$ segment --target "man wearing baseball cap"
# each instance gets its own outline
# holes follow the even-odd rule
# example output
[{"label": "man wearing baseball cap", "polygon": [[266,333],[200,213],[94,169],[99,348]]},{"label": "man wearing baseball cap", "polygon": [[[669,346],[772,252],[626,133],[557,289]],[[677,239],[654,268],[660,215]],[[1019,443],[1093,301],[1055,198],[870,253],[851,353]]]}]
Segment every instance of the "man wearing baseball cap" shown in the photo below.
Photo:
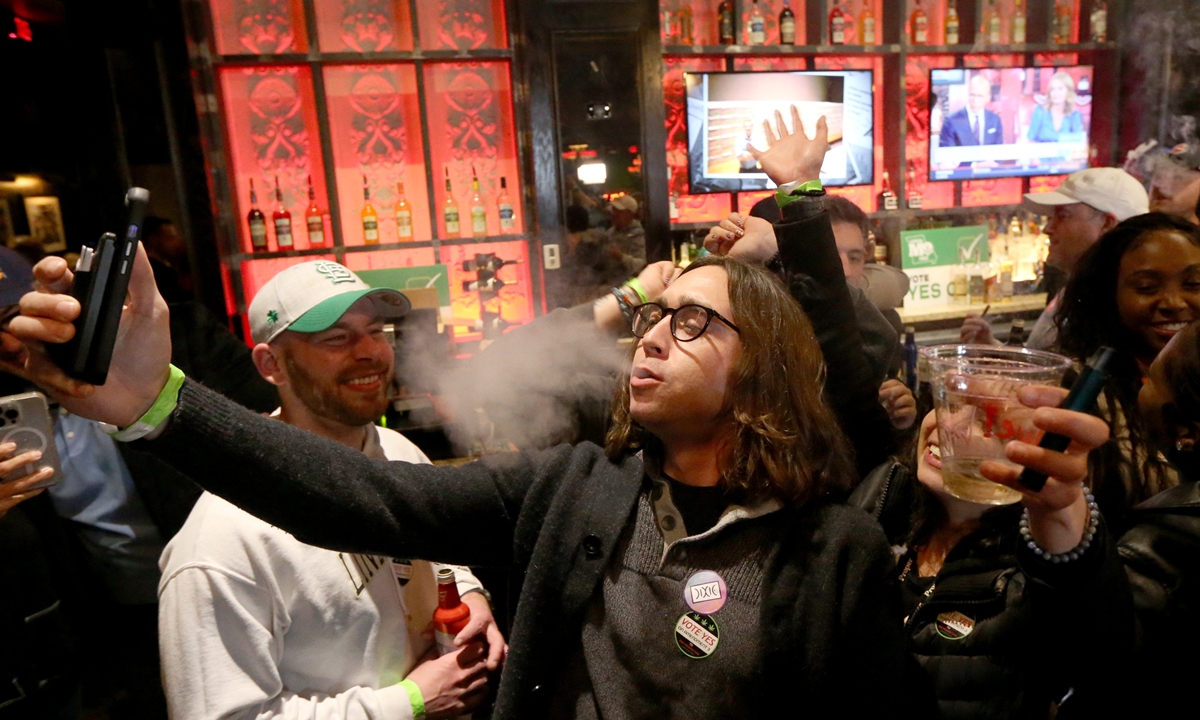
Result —
[{"label": "man wearing baseball cap", "polygon": [[[1142,183],[1120,168],[1103,167],[1086,169],[1069,175],[1055,191],[1041,193],[1027,193],[1024,200],[1038,212],[1050,217],[1044,229],[1050,240],[1046,263],[1067,273],[1071,273],[1079,259],[1103,234],[1128,218],[1149,212],[1149,199]],[[1060,297],[1052,298],[1031,331],[1026,347],[1048,350],[1056,342],[1054,320]],[[973,314],[965,319],[961,332],[961,341],[969,343],[996,343],[987,319]]]},{"label": "man wearing baseball cap", "polygon": [[639,206],[638,201],[630,195],[623,195],[614,199],[608,206],[612,224],[608,233],[615,256],[619,252],[621,261],[628,274],[637,274],[646,264],[645,230],[638,219]]},{"label": "man wearing baseball cap", "polygon": [[[435,572],[438,566],[419,560],[337,552],[311,546],[206,492],[162,555],[159,624],[164,683],[172,716],[183,718],[386,718],[453,717],[474,709],[487,695],[487,670],[497,668],[506,648],[481,585],[465,568],[454,567],[460,594],[471,609],[471,623],[459,636],[461,648],[438,658],[423,633],[437,605]],[[294,265],[275,276],[256,295],[249,308],[254,361],[262,377],[278,387],[282,405],[275,415],[282,421],[355,448],[376,459],[428,463],[426,456],[401,434],[373,425],[386,409],[394,370],[394,350],[383,334],[384,323],[401,317],[411,305],[399,291],[371,287],[342,265],[324,260]]]}]

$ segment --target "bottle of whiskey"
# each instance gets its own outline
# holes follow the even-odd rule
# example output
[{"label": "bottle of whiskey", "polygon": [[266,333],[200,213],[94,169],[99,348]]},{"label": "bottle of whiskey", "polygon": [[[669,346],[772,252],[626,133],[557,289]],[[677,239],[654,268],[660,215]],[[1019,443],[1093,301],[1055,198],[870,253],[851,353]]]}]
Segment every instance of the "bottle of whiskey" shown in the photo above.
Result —
[{"label": "bottle of whiskey", "polygon": [[290,212],[284,207],[282,194],[278,176],[275,177],[276,187],[275,193],[276,197],[276,207],[273,213],[273,223],[275,231],[277,250],[281,251],[293,249],[294,245],[292,230],[292,221]]},{"label": "bottle of whiskey", "polygon": [[258,199],[255,192],[253,178],[250,178],[250,201],[251,207],[247,215],[247,219],[253,252],[265,252],[269,250],[267,238],[267,232],[264,213],[257,206]]},{"label": "bottle of whiskey", "polygon": [[995,0],[989,0],[988,5],[985,11],[985,21],[987,42],[992,45],[997,45],[1001,43],[1002,29],[1002,22],[1000,12],[995,3]]},{"label": "bottle of whiskey", "polygon": [[924,45],[928,43],[928,15],[921,5],[921,0],[916,0],[914,9],[910,16],[910,44],[915,45]]},{"label": "bottle of whiskey", "polygon": [[1107,39],[1107,8],[1105,0],[1094,0],[1090,15],[1090,38],[1092,42],[1105,42]]},{"label": "bottle of whiskey", "polygon": [[315,193],[310,175],[308,179],[308,193],[310,201],[305,216],[309,247],[324,247],[325,241],[323,213],[315,201]]},{"label": "bottle of whiskey", "polygon": [[898,198],[893,191],[890,185],[890,178],[887,170],[883,170],[882,190],[878,206],[885,211],[893,211],[898,209]]},{"label": "bottle of whiskey", "polygon": [[955,0],[949,0],[945,21],[945,45],[957,45],[960,41],[960,23]]},{"label": "bottle of whiskey", "polygon": [[915,170],[910,166],[907,179],[907,207],[910,209],[921,209],[922,205],[922,197],[916,189]]},{"label": "bottle of whiskey", "polygon": [[690,0],[684,0],[678,14],[679,34],[679,43],[686,46],[691,46],[695,44],[694,37],[694,15]]},{"label": "bottle of whiskey", "polygon": [[832,45],[840,45],[845,44],[846,17],[843,12],[840,6],[840,0],[834,0],[833,5],[828,17],[829,37],[829,43]]},{"label": "bottle of whiskey", "polygon": [[486,211],[477,176],[472,166],[472,186],[471,209],[472,235],[478,237],[482,237],[487,235],[487,228]]},{"label": "bottle of whiskey", "polygon": [[506,179],[503,175],[500,179],[500,191],[497,199],[497,203],[501,235],[514,231],[515,219],[514,207],[507,190]]},{"label": "bottle of whiskey", "polygon": [[453,642],[455,637],[466,627],[470,619],[470,608],[460,599],[453,568],[439,568],[436,575],[438,606],[434,612],[432,621],[436,645],[439,655],[445,655],[456,650]]},{"label": "bottle of whiskey", "polygon": [[447,166],[445,173],[445,198],[443,214],[445,230],[447,237],[460,237],[460,225],[459,210],[456,202],[454,198],[449,174]]},{"label": "bottle of whiskey", "polygon": [[370,201],[370,192],[367,177],[363,175],[364,205],[360,213],[362,222],[364,241],[365,244],[379,244],[378,219],[377,213]]},{"label": "bottle of whiskey", "polygon": [[1068,0],[1056,0],[1055,4],[1054,31],[1054,41],[1059,44],[1069,44],[1072,40],[1073,21],[1072,14],[1072,8]]},{"label": "bottle of whiskey", "polygon": [[394,207],[395,211],[397,234],[398,241],[404,241],[411,240],[413,236],[412,218],[412,214],[410,205],[406,198],[403,183],[398,181],[397,186],[397,200]]},{"label": "bottle of whiskey", "polygon": [[784,0],[784,5],[779,17],[780,45],[795,45],[795,16],[790,7],[789,0]]},{"label": "bottle of whiskey", "polygon": [[765,44],[765,20],[757,0],[753,0],[752,6],[749,18],[748,44],[752,46],[759,46]]},{"label": "bottle of whiskey", "polygon": [[718,7],[718,23],[719,45],[734,45],[736,41],[733,28],[734,22],[734,14],[733,5],[730,0],[722,0]]},{"label": "bottle of whiskey", "polygon": [[1025,10],[1023,6],[1023,0],[1014,0],[1013,9],[1013,17],[1011,29],[1011,44],[1024,44],[1026,41],[1026,21]]},{"label": "bottle of whiskey", "polygon": [[860,44],[867,46],[876,44],[876,19],[874,15],[869,2],[865,2],[860,10],[859,31]]}]

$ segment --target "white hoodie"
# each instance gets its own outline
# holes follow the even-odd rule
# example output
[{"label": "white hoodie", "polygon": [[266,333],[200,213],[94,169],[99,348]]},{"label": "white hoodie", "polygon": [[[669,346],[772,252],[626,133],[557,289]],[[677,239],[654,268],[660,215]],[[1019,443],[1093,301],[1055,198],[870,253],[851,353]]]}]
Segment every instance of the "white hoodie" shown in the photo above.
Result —
[{"label": "white hoodie", "polygon": [[[159,637],[164,683],[171,717],[177,720],[229,719],[394,720],[414,717],[406,690],[398,686],[432,644],[420,637],[437,605],[435,564],[412,560],[410,579],[401,587],[398,578],[405,569],[387,558],[342,553],[310,546],[209,493],[203,493],[179,533],[167,545],[160,560]],[[396,432],[377,427],[378,437],[368,439],[367,455],[416,463],[430,462],[416,446]],[[482,587],[466,568],[455,568],[460,595]]]}]

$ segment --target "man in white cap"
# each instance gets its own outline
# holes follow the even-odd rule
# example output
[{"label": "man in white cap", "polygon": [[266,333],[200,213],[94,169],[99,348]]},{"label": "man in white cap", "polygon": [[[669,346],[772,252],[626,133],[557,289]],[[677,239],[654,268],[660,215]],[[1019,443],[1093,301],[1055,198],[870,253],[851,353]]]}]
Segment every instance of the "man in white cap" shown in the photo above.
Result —
[{"label": "man in white cap", "polygon": [[612,225],[608,233],[614,258],[619,253],[621,262],[628,274],[637,274],[646,264],[645,231],[638,218],[639,205],[636,199],[629,195],[623,195],[612,200],[609,206]]},{"label": "man in white cap", "polygon": [[[1149,198],[1143,185],[1130,174],[1119,168],[1103,167],[1086,169],[1069,175],[1056,190],[1044,193],[1027,193],[1024,198],[1037,212],[1047,214],[1050,218],[1044,230],[1050,240],[1046,264],[1070,274],[1083,254],[1105,233],[1128,218],[1149,212]],[[1031,331],[1025,346],[1036,349],[1050,349],[1056,342],[1055,317],[1061,297],[1052,298]],[[966,317],[961,332],[962,341],[968,343],[996,343],[987,319],[976,315]]]},{"label": "man in white cap", "polygon": [[1171,148],[1165,156],[1158,157],[1153,167],[1150,194],[1150,207],[1152,211],[1163,212],[1181,217],[1193,223],[1200,223],[1196,210],[1200,202],[1200,147],[1195,143],[1182,143]]},{"label": "man in white cap", "polygon": [[[471,611],[471,622],[455,640],[463,647],[437,659],[424,632],[437,605],[435,565],[422,561],[334,551],[313,547],[206,492],[160,558],[160,644],[165,689],[173,718],[319,718],[323,720],[455,717],[478,706],[487,694],[487,670],[497,668],[506,649],[481,585],[465,568],[454,568],[459,591]],[[404,315],[410,304],[396,290],[372,288],[342,265],[325,260],[298,264],[279,273],[258,292],[249,308],[254,361],[262,376],[278,387],[282,405],[275,415],[284,422],[350,446],[373,458],[428,464],[426,456],[401,434],[373,425],[386,409],[394,368],[394,350],[384,336],[384,323]],[[474,638],[485,635],[488,647]]]}]

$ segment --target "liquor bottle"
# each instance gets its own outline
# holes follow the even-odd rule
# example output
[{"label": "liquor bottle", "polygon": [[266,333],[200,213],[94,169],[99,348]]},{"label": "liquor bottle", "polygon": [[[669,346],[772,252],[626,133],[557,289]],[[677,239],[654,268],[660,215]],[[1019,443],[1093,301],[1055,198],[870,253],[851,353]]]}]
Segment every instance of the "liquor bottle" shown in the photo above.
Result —
[{"label": "liquor bottle", "polygon": [[960,41],[960,23],[955,0],[949,0],[945,22],[945,45],[957,45]]},{"label": "liquor bottle", "polygon": [[1015,264],[1006,252],[1000,261],[999,266],[1000,290],[999,295],[1002,300],[1007,300],[1012,298],[1014,293],[1013,275]]},{"label": "liquor bottle", "polygon": [[363,179],[364,205],[360,213],[363,230],[364,244],[379,244],[378,221],[377,213],[370,201],[370,192],[367,178],[364,174]]},{"label": "liquor bottle", "polygon": [[275,192],[276,198],[276,207],[273,213],[273,223],[275,231],[277,250],[281,251],[293,249],[294,245],[292,230],[292,221],[290,212],[283,206],[283,198],[278,177],[276,175],[276,188]]},{"label": "liquor bottle", "polygon": [[969,302],[968,281],[968,270],[964,254],[960,248],[958,262],[953,271],[951,277],[951,287],[950,294],[954,303],[960,304]]},{"label": "liquor bottle", "polygon": [[675,45],[679,43],[679,28],[677,24],[678,16],[669,6],[663,9],[662,26],[665,45]]},{"label": "liquor bottle", "polygon": [[833,5],[828,17],[829,31],[829,43],[832,45],[840,45],[845,44],[845,39],[846,17],[843,13],[839,0],[834,0]]},{"label": "liquor bottle", "polygon": [[1022,347],[1025,341],[1025,321],[1021,318],[1017,318],[1012,321],[1009,335],[1006,344],[1007,346]]},{"label": "liquor bottle", "polygon": [[1011,219],[1009,225],[1009,233],[1010,237],[1020,237],[1024,235],[1024,229],[1018,215],[1014,214]]},{"label": "liquor bottle", "polygon": [[928,15],[921,6],[921,0],[916,0],[915,8],[911,14],[910,19],[910,44],[917,45],[925,45],[928,41]]},{"label": "liquor bottle", "polygon": [[1026,41],[1026,18],[1022,0],[1014,0],[1013,9],[1013,16],[1010,40],[1012,44],[1024,44]]},{"label": "liquor bottle", "polygon": [[265,216],[257,206],[257,197],[254,187],[253,178],[250,178],[250,199],[251,207],[247,215],[247,219],[253,252],[265,252],[269,250],[267,239],[267,232],[265,220]]},{"label": "liquor bottle", "polygon": [[504,234],[512,232],[515,226],[515,218],[514,207],[507,191],[506,178],[501,176],[500,181],[500,191],[497,200],[498,213],[501,233]]},{"label": "liquor bottle", "polygon": [[406,198],[403,183],[398,181],[397,186],[397,200],[394,207],[396,220],[397,237],[399,241],[404,241],[412,239],[413,235],[412,218],[412,214],[410,205]]},{"label": "liquor bottle", "polygon": [[694,37],[694,14],[689,0],[684,0],[678,14],[679,32],[679,43],[686,46],[691,46],[695,44]]},{"label": "liquor bottle", "polygon": [[914,394],[918,391],[918,348],[915,338],[915,328],[911,325],[906,325],[904,329],[905,331],[905,338],[903,347],[904,351],[904,363],[905,383]]},{"label": "liquor bottle", "polygon": [[908,181],[907,207],[910,209],[920,209],[922,206],[922,197],[917,191],[915,179],[915,171],[910,167],[908,173]]},{"label": "liquor bottle", "polygon": [[969,303],[981,303],[985,302],[985,296],[986,288],[984,270],[979,256],[977,253],[968,278]]},{"label": "liquor bottle", "polygon": [[729,0],[722,0],[718,8],[718,19],[719,45],[732,45],[736,42],[733,29],[733,3]]},{"label": "liquor bottle", "polygon": [[780,45],[795,45],[795,16],[789,5],[789,0],[784,0],[784,5],[779,17],[780,41]]},{"label": "liquor bottle", "polygon": [[460,227],[459,210],[456,202],[454,198],[449,174],[447,166],[445,173],[445,200],[443,214],[445,229],[447,237],[460,237]]},{"label": "liquor bottle", "polygon": [[1094,0],[1090,16],[1090,38],[1092,42],[1105,42],[1107,39],[1107,8],[1105,0]]},{"label": "liquor bottle", "polygon": [[765,20],[762,14],[757,0],[753,1],[749,19],[748,45],[765,45]]},{"label": "liquor bottle", "polygon": [[873,231],[869,231],[869,236],[873,246],[873,253],[876,264],[885,265],[889,264],[889,251],[886,242],[880,241]]},{"label": "liquor bottle", "polygon": [[312,182],[310,175],[308,181],[308,193],[310,202],[305,216],[309,247],[324,247],[325,243],[324,224],[323,213],[315,201],[315,193]]},{"label": "liquor bottle", "polygon": [[474,168],[472,168],[472,183],[471,214],[472,232],[473,236],[480,237],[486,236],[488,231],[487,227],[486,212],[484,201],[481,194],[479,182],[476,174]]},{"label": "liquor bottle", "polygon": [[987,42],[993,45],[997,45],[1001,43],[1001,31],[1002,25],[1000,12],[995,3],[995,0],[989,0],[988,7],[985,11],[985,18]]},{"label": "liquor bottle", "polygon": [[1072,9],[1068,0],[1056,0],[1055,5],[1054,34],[1056,43],[1063,44],[1071,43],[1073,26]]},{"label": "liquor bottle", "polygon": [[870,5],[870,3],[864,3],[860,11],[859,28],[859,33],[860,43],[867,46],[876,44],[876,20]]},{"label": "liquor bottle", "polygon": [[468,625],[470,618],[470,609],[460,598],[453,569],[442,567],[436,573],[438,606],[433,615],[433,624],[435,640],[439,655],[445,655],[459,649],[454,646],[454,638]]},{"label": "liquor bottle", "polygon": [[889,175],[886,169],[883,172],[882,191],[880,195],[879,207],[887,211],[893,211],[898,209],[898,198],[891,188]]}]

